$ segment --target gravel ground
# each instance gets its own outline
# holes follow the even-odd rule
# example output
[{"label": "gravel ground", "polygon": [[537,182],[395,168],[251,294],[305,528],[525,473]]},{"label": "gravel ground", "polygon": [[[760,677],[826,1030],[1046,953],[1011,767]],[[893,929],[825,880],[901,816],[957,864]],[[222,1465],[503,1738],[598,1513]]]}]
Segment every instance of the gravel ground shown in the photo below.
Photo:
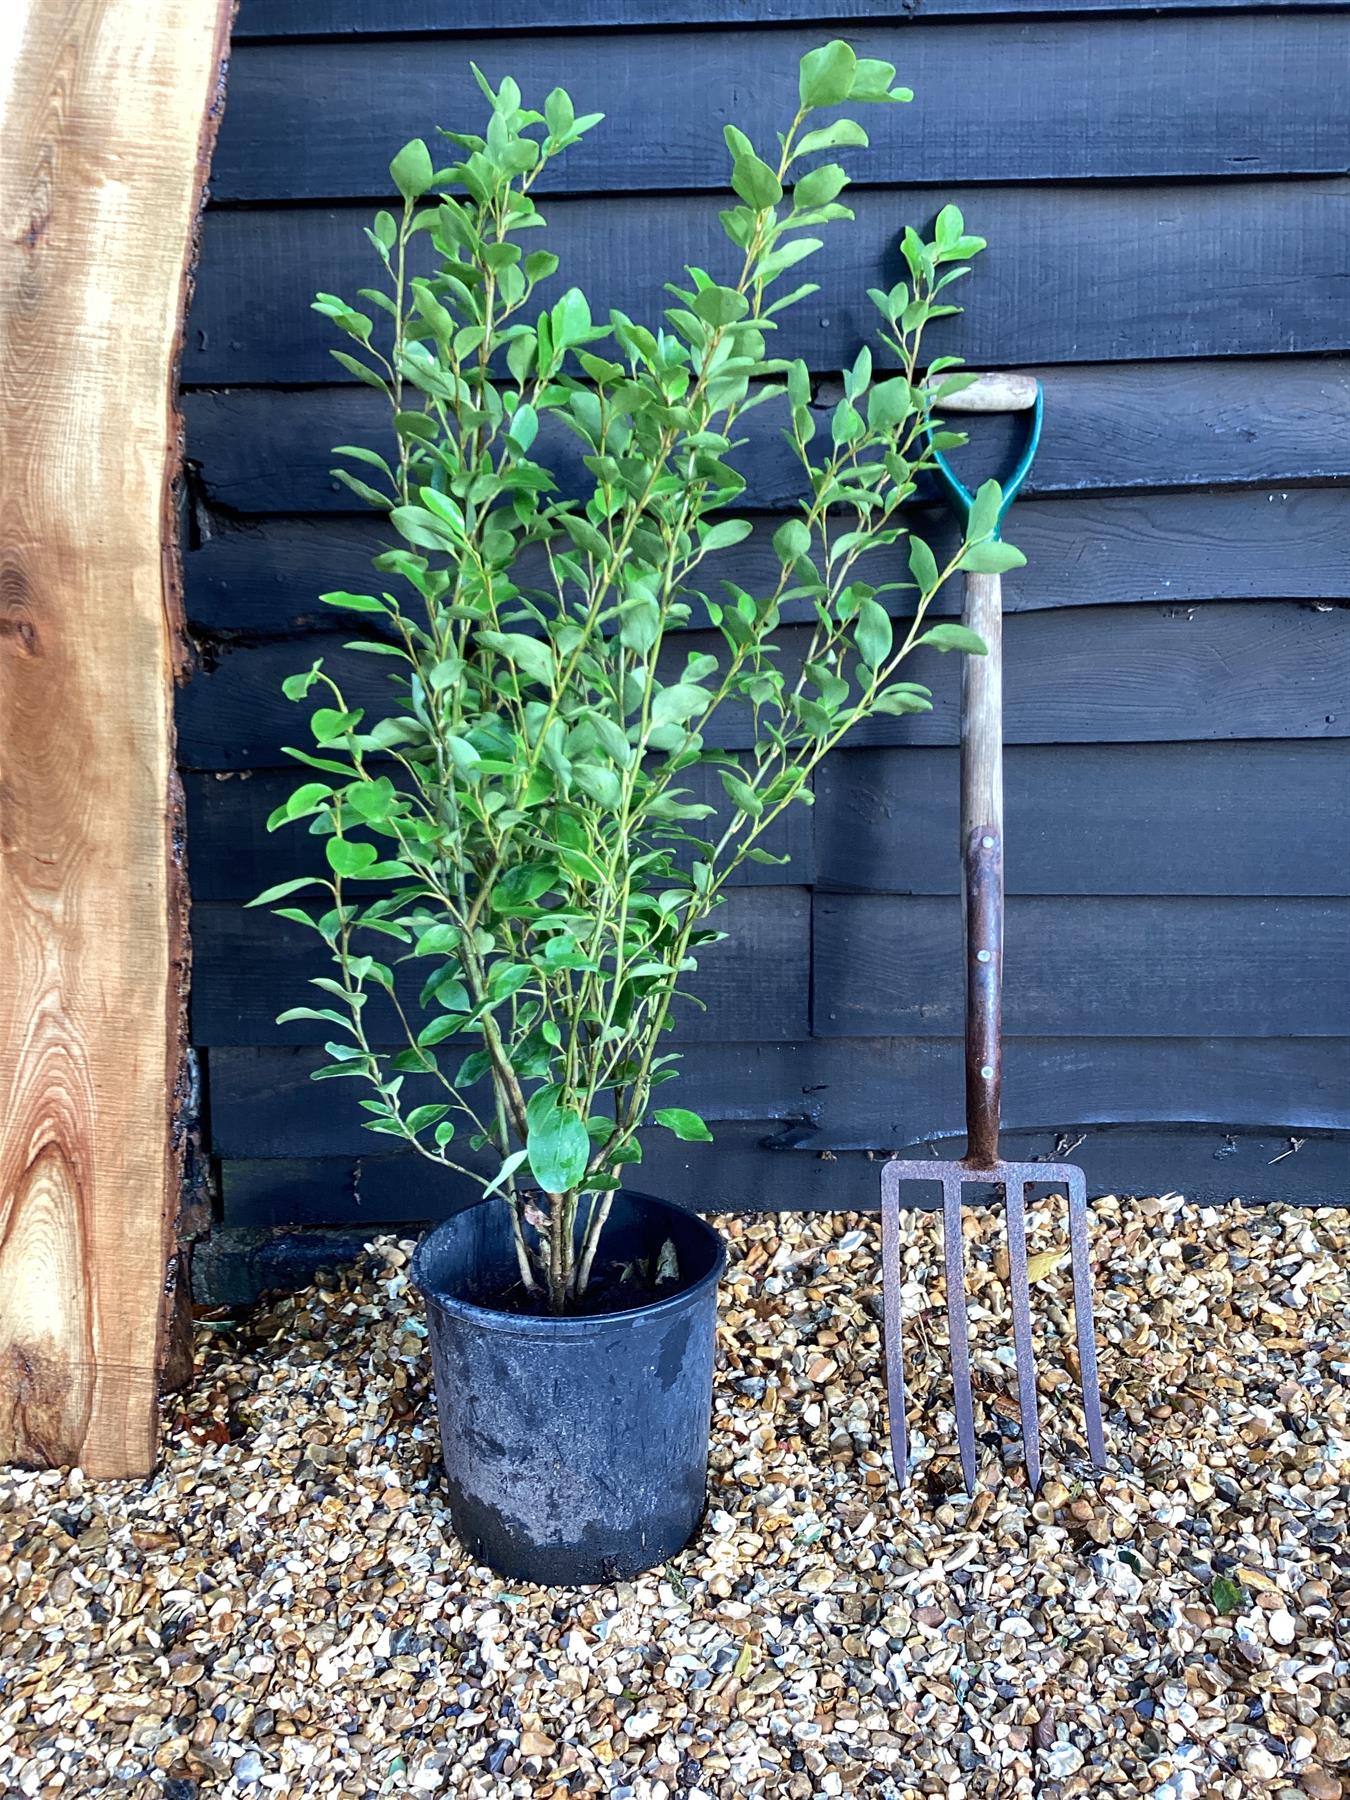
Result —
[{"label": "gravel ground", "polygon": [[996,1218],[967,1221],[983,1464],[974,1504],[960,1496],[945,1361],[937,1220],[908,1219],[906,1314],[918,1469],[903,1500],[885,1464],[875,1219],[752,1217],[729,1223],[709,1517],[694,1547],[653,1577],[585,1591],[515,1590],[465,1561],[442,1514],[423,1329],[405,1277],[410,1245],[379,1242],[360,1266],[237,1321],[203,1321],[196,1388],[165,1422],[162,1472],[146,1483],[92,1483],[76,1472],[0,1476],[0,1795],[468,1796],[760,1797],[1089,1794],[1331,1800],[1350,1790],[1350,1422],[1350,1211],[1187,1209],[1175,1199],[1097,1202],[1094,1225],[1111,1474],[1097,1483],[1085,1468],[1071,1369],[1068,1273],[1055,1209],[1032,1211],[1047,1477],[1034,1499],[1021,1478]]}]

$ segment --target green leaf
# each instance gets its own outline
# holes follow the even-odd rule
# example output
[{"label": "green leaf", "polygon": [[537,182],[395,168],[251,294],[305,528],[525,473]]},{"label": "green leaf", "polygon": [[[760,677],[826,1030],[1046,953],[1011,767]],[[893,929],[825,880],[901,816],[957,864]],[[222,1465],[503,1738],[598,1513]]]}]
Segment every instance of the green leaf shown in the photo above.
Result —
[{"label": "green leaf", "polygon": [[918,684],[900,683],[882,690],[873,702],[872,712],[893,716],[932,711],[931,697],[928,690],[921,688]]},{"label": "green leaf", "polygon": [[460,1034],[465,1030],[465,1021],[462,1015],[447,1014],[434,1019],[419,1034],[416,1041],[419,1048],[430,1048]]},{"label": "green leaf", "polygon": [[433,517],[449,527],[455,539],[462,539],[466,534],[466,522],[461,508],[448,496],[428,486],[419,489],[423,504]]},{"label": "green leaf", "polygon": [[891,98],[890,88],[896,73],[895,65],[879,59],[859,58],[849,97],[856,102],[880,102]]},{"label": "green leaf", "polygon": [[296,702],[304,697],[318,677],[322,664],[321,660],[315,662],[309,670],[289,676],[282,681],[282,691],[286,698]]},{"label": "green leaf", "polygon": [[966,535],[972,542],[990,538],[997,528],[999,511],[1002,504],[1002,495],[999,483],[995,480],[989,480],[982,484],[975,495],[970,508]]},{"label": "green leaf", "polygon": [[329,606],[367,613],[386,613],[390,610],[384,602],[372,596],[355,594],[342,591],[336,591],[320,595],[321,602]]},{"label": "green leaf", "polygon": [[710,697],[706,690],[696,685],[685,683],[677,683],[659,690],[653,700],[651,714],[653,727],[669,724],[682,724],[708,704]]},{"label": "green leaf", "polygon": [[954,623],[941,623],[926,630],[915,642],[919,645],[928,645],[942,652],[957,650],[979,655],[987,654],[987,647],[982,638],[965,626]]},{"label": "green leaf", "polygon": [[981,543],[972,545],[963,551],[960,562],[961,569],[968,572],[996,574],[1026,565],[1026,558],[1022,551],[1012,544],[999,539],[991,539]]},{"label": "green leaf", "polygon": [[[388,389],[382,377],[367,365],[343,351],[332,349],[329,353],[347,372],[366,385],[374,387],[387,395]],[[388,504],[386,497],[378,496],[379,502],[382,506]],[[341,472],[333,471],[335,475]],[[361,484],[354,484],[359,488]]]},{"label": "green leaf", "polygon": [[508,434],[509,439],[514,448],[522,454],[528,452],[537,434],[538,428],[538,417],[534,407],[527,403],[520,403],[511,418]]},{"label": "green leaf", "polygon": [[544,103],[544,114],[550,135],[555,139],[563,139],[571,131],[575,118],[573,101],[565,89],[556,86],[547,96]]},{"label": "green leaf", "polygon": [[921,594],[931,594],[939,585],[939,572],[933,552],[925,541],[911,535],[908,560],[910,570]]},{"label": "green leaf", "polygon": [[417,1107],[407,1114],[404,1121],[406,1128],[415,1135],[428,1126],[439,1122],[449,1111],[449,1105],[438,1103],[428,1103]]},{"label": "green leaf", "polygon": [[247,908],[264,905],[311,886],[328,886],[317,877],[303,877],[286,881],[269,888],[246,903]]},{"label": "green leaf", "polygon": [[704,322],[716,328],[729,326],[743,317],[750,307],[746,296],[733,289],[713,284],[699,291],[693,301],[693,310]]},{"label": "green leaf", "polygon": [[804,135],[794,150],[794,159],[816,152],[849,147],[867,148],[869,143],[868,135],[862,126],[850,119],[841,119],[828,126],[814,130]]},{"label": "green leaf", "polygon": [[292,794],[279,811],[283,812],[287,821],[297,820],[310,815],[326,802],[332,791],[328,783],[304,783]]},{"label": "green leaf", "polygon": [[378,853],[374,845],[364,842],[334,837],[327,840],[326,855],[330,865],[339,876],[356,877],[378,861]]},{"label": "green leaf", "polygon": [[868,418],[873,428],[881,430],[892,430],[905,423],[914,411],[912,390],[909,383],[901,377],[879,382],[872,390],[868,398]]},{"label": "green leaf", "polygon": [[390,174],[396,187],[405,200],[412,201],[419,198],[431,188],[434,178],[433,162],[425,142],[414,138],[401,149],[390,164]]},{"label": "green leaf", "polygon": [[577,763],[573,769],[573,779],[578,787],[605,808],[616,811],[622,803],[622,784],[613,770],[593,763]]},{"label": "green leaf", "polygon": [[883,607],[876,600],[864,598],[860,601],[855,630],[855,643],[864,662],[873,669],[878,669],[893,648],[893,630],[890,618]]},{"label": "green leaf", "polygon": [[742,541],[752,533],[753,525],[749,520],[733,519],[722,521],[706,529],[701,535],[700,546],[703,551],[714,551],[726,548]]},{"label": "green leaf", "polygon": [[545,1191],[552,1194],[564,1193],[576,1188],[584,1178],[590,1155],[590,1138],[582,1121],[572,1109],[560,1107],[554,1098],[552,1104],[536,1109],[532,1107],[526,1146],[526,1152],[533,1175]]},{"label": "green leaf", "polygon": [[522,1149],[514,1152],[504,1159],[495,1177],[483,1188],[483,1197],[488,1196],[501,1187],[526,1159],[527,1152]]},{"label": "green leaf", "polygon": [[553,654],[548,644],[520,633],[505,633],[484,630],[477,634],[479,642],[496,650],[525,674],[528,678],[546,686],[551,684],[555,671]]},{"label": "green leaf", "polygon": [[585,519],[573,513],[565,513],[560,516],[559,521],[577,548],[594,557],[606,559],[610,556],[610,546],[601,533]]},{"label": "green leaf", "polygon": [[780,243],[777,249],[760,261],[756,273],[759,280],[767,284],[808,256],[823,247],[821,239],[814,237],[804,237]]},{"label": "green leaf", "polygon": [[763,798],[744,781],[727,770],[719,770],[720,779],[726,792],[739,811],[752,817],[758,817],[762,813],[764,805]]},{"label": "green leaf", "polygon": [[960,208],[953,204],[946,204],[940,211],[935,222],[934,239],[939,248],[949,248],[963,237],[965,230],[964,218]]},{"label": "green leaf", "polygon": [[404,539],[415,546],[442,552],[455,548],[458,541],[462,541],[463,532],[455,533],[434,514],[423,508],[411,505],[393,508],[390,514],[391,521]]},{"label": "green leaf", "polygon": [[[531,252],[524,258],[523,267],[527,279],[532,283],[536,283],[547,278],[557,271],[560,261],[559,257],[553,252],[540,250]],[[532,332],[525,340],[533,351],[534,337]]]},{"label": "green leaf", "polygon": [[704,1120],[696,1113],[686,1108],[662,1108],[652,1114],[653,1122],[670,1130],[680,1141],[693,1142],[713,1142],[713,1135]]},{"label": "green leaf", "polygon": [[550,318],[555,348],[560,350],[584,341],[592,331],[592,316],[585,295],[575,287],[566,291],[552,308]]},{"label": "green leaf", "polygon": [[777,205],[783,197],[783,189],[773,169],[753,154],[743,154],[734,161],[732,175],[732,186],[737,195],[758,212]]},{"label": "green leaf", "polygon": [[799,93],[802,105],[808,109],[836,105],[849,97],[857,69],[857,57],[851,47],[841,40],[835,40],[809,53],[800,60]]},{"label": "green leaf", "polygon": [[335,743],[356,729],[364,715],[361,710],[345,711],[330,707],[322,707],[315,710],[310,719],[311,729],[316,740],[321,746]]},{"label": "green leaf", "polygon": [[806,524],[797,518],[786,521],[773,535],[773,545],[781,563],[791,565],[808,555],[811,545],[811,533]]},{"label": "green leaf", "polygon": [[838,164],[827,163],[802,176],[796,183],[792,191],[793,205],[800,210],[812,209],[833,201],[848,183],[848,175]]},{"label": "green leaf", "polygon": [[1215,1577],[1211,1584],[1210,1593],[1212,1604],[1217,1612],[1226,1616],[1242,1611],[1248,1605],[1248,1595],[1241,1585],[1227,1576],[1220,1575]]}]

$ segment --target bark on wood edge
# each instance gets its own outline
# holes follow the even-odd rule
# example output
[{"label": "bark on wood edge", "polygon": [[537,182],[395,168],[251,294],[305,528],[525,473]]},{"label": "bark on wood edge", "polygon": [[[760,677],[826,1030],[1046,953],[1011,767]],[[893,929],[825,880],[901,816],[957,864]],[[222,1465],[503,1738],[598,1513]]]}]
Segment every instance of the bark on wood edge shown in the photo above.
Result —
[{"label": "bark on wood edge", "polygon": [[[189,1004],[191,973],[190,907],[185,793],[176,761],[176,724],[170,716],[169,789],[166,798],[166,844],[169,970],[166,1030],[168,1115],[166,1123],[165,1207],[174,1209],[155,1357],[161,1394],[187,1387],[193,1374],[191,1255],[192,1241],[210,1228],[209,1202],[199,1182],[186,1183],[187,1168],[204,1166],[200,1122],[200,1085],[189,1037]],[[231,37],[239,0],[217,0],[209,85],[198,138],[193,189],[180,283],[177,337],[166,374],[166,454],[161,510],[161,582],[174,688],[185,683],[193,671],[185,614],[181,522],[186,447],[184,418],[180,403],[181,370],[201,244],[212,159],[225,106]]]}]

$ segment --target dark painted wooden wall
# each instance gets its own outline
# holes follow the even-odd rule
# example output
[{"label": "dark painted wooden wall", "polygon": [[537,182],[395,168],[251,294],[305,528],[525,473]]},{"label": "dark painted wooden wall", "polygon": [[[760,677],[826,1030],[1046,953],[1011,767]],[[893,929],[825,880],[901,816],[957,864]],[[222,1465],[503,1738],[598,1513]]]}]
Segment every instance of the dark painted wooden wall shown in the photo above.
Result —
[{"label": "dark painted wooden wall", "polygon": [[[377,532],[330,475],[330,448],[379,429],[366,392],[343,384],[309,300],[316,286],[349,293],[369,277],[361,229],[402,140],[478,114],[469,60],[539,96],[558,80],[609,121],[563,161],[546,207],[565,270],[599,301],[651,317],[677,265],[716,257],[725,118],[763,134],[788,105],[798,56],[837,26],[918,90],[913,107],[872,112],[873,152],[855,155],[857,226],[837,231],[813,273],[825,284],[779,335],[820,374],[822,405],[867,326],[866,285],[894,275],[896,234],[952,197],[990,243],[943,344],[979,364],[1032,366],[1046,385],[1046,439],[1013,533],[1031,562],[1006,584],[1009,886],[1007,1118],[1032,1153],[1078,1142],[1094,1186],[1324,1198],[1350,1189],[1344,1145],[1325,1134],[1348,1125],[1350,602],[1350,192],[1345,94],[1350,14],[1333,6],[1040,4],[1040,0],[572,0],[491,0],[472,14],[443,0],[243,0],[184,371],[195,506],[186,591],[202,664],[180,708],[196,910],[194,1021],[225,1227],[344,1226],[421,1219],[448,1203],[425,1169],[360,1132],[346,1084],[309,1084],[309,1033],[272,1022],[298,985],[296,944],[241,900],[294,869],[305,838],[268,837],[261,824],[285,781],[279,748],[297,724],[278,682],[317,653],[345,662],[316,594],[356,580]],[[708,1013],[687,1015],[687,1098],[717,1121],[715,1152],[666,1145],[645,1176],[681,1200],[852,1206],[875,1198],[875,1151],[960,1132],[959,908],[954,847],[957,666],[951,658],[929,670],[940,699],[930,717],[882,722],[833,762],[794,831],[792,868],[741,890],[730,913],[736,942],[707,961]],[[764,507],[789,499],[783,455],[765,427],[753,461]]]}]

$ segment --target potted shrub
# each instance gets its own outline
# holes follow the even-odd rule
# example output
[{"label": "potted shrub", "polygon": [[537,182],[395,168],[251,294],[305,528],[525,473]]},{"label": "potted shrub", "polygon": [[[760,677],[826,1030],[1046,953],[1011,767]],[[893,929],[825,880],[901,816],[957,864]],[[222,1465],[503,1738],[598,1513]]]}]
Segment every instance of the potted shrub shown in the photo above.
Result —
[{"label": "potted shrub", "polygon": [[[946,206],[931,238],[903,233],[907,280],[872,294],[890,370],[879,377],[862,347],[827,418],[814,411],[807,366],[771,355],[778,318],[814,288],[799,281],[820,227],[850,218],[833,150],[868,142],[840,105],[906,101],[891,68],[835,41],[802,59],[799,108],[772,151],[726,127],[734,205],[720,215],[731,249],[722,276],[687,268],[659,325],[596,309],[576,287],[536,300],[558,258],[532,245],[538,173],[593,126],[558,88],[533,112],[512,80],[481,85],[490,109],[485,134],[448,133],[459,160],[439,171],[421,140],[406,145],[390,166],[403,209],[378,212],[368,232],[379,282],[353,302],[322,293],[315,304],[353,343],[333,355],[390,405],[389,452],[345,446],[347,485],[389,517],[373,591],[322,596],[367,627],[350,649],[387,659],[390,709],[368,718],[321,662],[284,684],[289,698],[314,704],[302,782],[268,825],[308,822],[323,871],[258,896],[318,932],[335,964],[317,1004],[282,1014],[331,1026],[321,1078],[359,1079],[369,1129],[402,1142],[481,1194],[420,1246],[414,1272],[428,1303],[442,1433],[455,1527],[479,1557],[514,1577],[586,1581],[651,1566],[684,1546],[704,1506],[719,1237],[700,1218],[625,1189],[647,1126],[706,1141],[706,1123],[659,1092],[679,1074],[668,1036],[730,880],[745,860],[778,861],[762,840],[786,809],[810,803],[815,766],[862,719],[929,709],[929,690],[899,677],[916,645],[981,652],[971,632],[925,618],[939,586],[957,568],[1007,569],[1022,558],[992,537],[998,488],[982,490],[964,543],[943,568],[903,518],[932,449],[963,440],[930,432],[953,358],[921,364],[922,332],[982,244]],[[739,513],[756,502],[738,468],[742,420],[761,405],[775,408],[801,475],[801,504],[770,534]],[[789,659],[777,629],[785,607],[806,620],[805,648]]]}]

